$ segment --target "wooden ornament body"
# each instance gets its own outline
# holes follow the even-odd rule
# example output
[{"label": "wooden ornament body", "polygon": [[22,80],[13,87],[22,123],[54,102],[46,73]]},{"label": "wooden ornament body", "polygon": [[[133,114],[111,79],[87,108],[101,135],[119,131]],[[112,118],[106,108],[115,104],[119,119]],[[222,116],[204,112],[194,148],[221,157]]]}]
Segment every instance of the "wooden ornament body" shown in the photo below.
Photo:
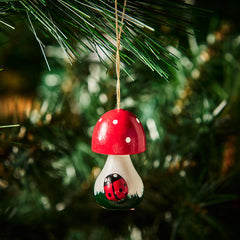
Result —
[{"label": "wooden ornament body", "polygon": [[113,155],[128,155],[137,154],[146,151],[146,140],[144,130],[142,125],[139,119],[132,113],[126,110],[120,109],[116,109],[107,112],[99,119],[95,126],[92,137],[92,151],[102,154]]},{"label": "wooden ornament body", "polygon": [[[98,203],[102,206],[106,208],[113,209],[133,209],[142,200],[144,188],[143,183],[140,177],[134,167],[131,160],[129,155],[109,155],[106,162],[104,167],[99,175],[96,180],[94,188],[94,194]],[[104,188],[104,181],[107,176],[115,173],[119,175],[126,181],[128,188],[128,194],[126,198],[122,200],[118,201],[114,201],[108,200],[105,195]]]}]

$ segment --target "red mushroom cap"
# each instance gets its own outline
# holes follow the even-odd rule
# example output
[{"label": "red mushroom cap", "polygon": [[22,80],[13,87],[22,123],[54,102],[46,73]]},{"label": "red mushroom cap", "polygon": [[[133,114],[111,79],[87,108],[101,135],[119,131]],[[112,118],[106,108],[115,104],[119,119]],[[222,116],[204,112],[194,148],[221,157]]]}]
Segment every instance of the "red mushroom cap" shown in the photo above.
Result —
[{"label": "red mushroom cap", "polygon": [[95,126],[92,137],[92,151],[103,154],[112,155],[128,155],[140,153],[146,151],[146,142],[144,130],[139,120],[135,115],[128,111],[121,109],[116,109],[107,112],[100,118]]}]

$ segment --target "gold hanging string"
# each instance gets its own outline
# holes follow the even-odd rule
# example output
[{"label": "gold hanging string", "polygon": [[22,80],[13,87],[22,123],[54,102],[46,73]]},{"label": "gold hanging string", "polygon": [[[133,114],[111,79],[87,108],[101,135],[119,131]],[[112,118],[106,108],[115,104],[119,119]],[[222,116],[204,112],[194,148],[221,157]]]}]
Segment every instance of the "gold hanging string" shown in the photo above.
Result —
[{"label": "gold hanging string", "polygon": [[120,107],[120,103],[121,99],[120,94],[120,51],[119,53],[120,47],[120,42],[122,30],[125,13],[126,3],[127,5],[127,0],[124,0],[124,5],[122,13],[121,24],[119,28],[118,21],[118,15],[117,4],[117,0],[115,0],[115,6],[116,26],[116,66],[117,84],[116,88],[117,96],[117,108],[119,111]]}]

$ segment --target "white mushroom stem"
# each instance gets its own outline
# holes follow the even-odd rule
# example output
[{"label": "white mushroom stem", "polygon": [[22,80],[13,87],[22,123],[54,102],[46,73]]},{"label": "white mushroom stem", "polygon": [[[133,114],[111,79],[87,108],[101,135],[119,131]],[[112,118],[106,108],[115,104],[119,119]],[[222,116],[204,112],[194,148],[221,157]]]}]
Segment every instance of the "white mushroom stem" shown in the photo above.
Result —
[{"label": "white mushroom stem", "polygon": [[99,175],[96,180],[94,188],[94,193],[95,195],[100,192],[104,193],[104,178],[110,174],[116,173],[120,175],[126,182],[128,186],[128,193],[130,197],[137,194],[140,197],[142,197],[144,188],[143,183],[140,177],[134,167],[132,163],[131,159],[129,155],[109,155],[105,164],[104,167]]}]

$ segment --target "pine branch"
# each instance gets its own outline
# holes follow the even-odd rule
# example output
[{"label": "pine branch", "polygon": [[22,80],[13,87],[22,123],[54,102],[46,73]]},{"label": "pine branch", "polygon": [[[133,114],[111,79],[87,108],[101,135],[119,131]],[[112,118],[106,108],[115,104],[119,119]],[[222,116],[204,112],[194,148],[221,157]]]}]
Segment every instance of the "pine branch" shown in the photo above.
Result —
[{"label": "pine branch", "polygon": [[[44,52],[44,46],[37,35],[36,30],[33,24],[38,25],[38,27],[56,40],[71,63],[75,58],[80,60],[77,49],[78,43],[81,47],[81,51],[94,52],[103,51],[107,58],[114,62],[116,49],[114,42],[115,40],[115,16],[114,1],[100,0],[87,1],[71,0],[66,1],[60,0],[18,0],[20,1],[13,0],[11,1],[2,1],[0,5],[1,16],[0,25],[10,28],[14,28],[7,20],[12,16],[23,16],[30,26],[40,46],[46,62],[47,62]],[[171,53],[166,50],[166,46],[159,41],[161,34],[159,30],[160,25],[165,25],[176,28],[186,31],[186,27],[191,24],[190,17],[193,7],[181,2],[180,0],[168,1],[147,0],[143,1],[134,0],[128,2],[123,29],[122,40],[121,45],[122,49],[121,56],[122,61],[128,65],[132,65],[136,59],[140,60],[150,68],[166,79],[170,73],[166,70],[168,66],[175,68],[175,58]],[[120,1],[118,13],[121,17],[122,5]],[[106,60],[98,54],[101,61],[106,64]]]},{"label": "pine branch", "polygon": [[21,125],[17,124],[13,124],[15,125],[10,125],[0,126],[0,130],[2,128],[8,128],[15,127],[19,127]]}]

